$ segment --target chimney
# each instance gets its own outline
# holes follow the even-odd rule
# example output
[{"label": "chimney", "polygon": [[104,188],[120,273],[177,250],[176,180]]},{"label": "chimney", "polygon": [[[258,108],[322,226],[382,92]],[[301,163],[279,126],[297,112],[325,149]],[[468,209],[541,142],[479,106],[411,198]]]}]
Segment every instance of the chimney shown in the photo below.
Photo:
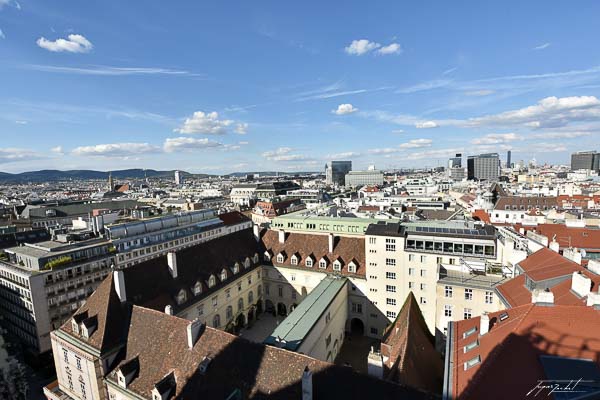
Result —
[{"label": "chimney", "polygon": [[581,265],[582,261],[582,256],[580,252],[579,252],[577,248],[568,248],[570,249],[566,249],[563,253],[563,257],[564,257]]},{"label": "chimney", "polygon": [[600,293],[598,292],[590,292],[587,297],[587,306],[590,306],[595,308],[596,309],[600,309]]},{"label": "chimney", "polygon": [[486,311],[481,315],[480,320],[480,327],[479,331],[480,335],[484,335],[488,333],[490,324],[490,320],[489,315]]},{"label": "chimney", "polygon": [[171,315],[172,317],[173,313],[173,309],[171,305],[166,305],[165,308],[165,312],[167,315]]},{"label": "chimney", "polygon": [[312,400],[313,398],[312,375],[312,371],[309,370],[308,366],[306,366],[303,373],[302,378],[302,400]]},{"label": "chimney", "polygon": [[284,230],[280,230],[279,232],[278,230],[279,243],[284,244],[285,242],[285,232]]},{"label": "chimney", "polygon": [[167,257],[169,271],[173,278],[177,278],[178,274],[177,267],[177,260],[176,253],[174,252],[168,252]]},{"label": "chimney", "polygon": [[335,237],[331,232],[328,236],[329,253],[333,253],[334,247]]},{"label": "chimney", "polygon": [[589,260],[587,267],[589,271],[593,272],[595,274],[600,275],[600,260]]},{"label": "chimney", "polygon": [[202,333],[204,329],[205,325],[201,323],[200,319],[196,319],[190,322],[187,326],[187,338],[188,348],[192,349]]},{"label": "chimney", "polygon": [[543,290],[539,289],[534,289],[532,293],[532,303],[538,305],[543,305],[547,306],[555,304],[554,303],[554,294],[548,289]]},{"label": "chimney", "polygon": [[253,226],[253,231],[254,237],[257,242],[260,240],[260,229],[258,225],[256,224],[254,225]]},{"label": "chimney", "polygon": [[554,240],[549,244],[549,248],[554,251],[558,253],[560,248],[560,247],[559,243],[555,240]]},{"label": "chimney", "polygon": [[572,279],[571,290],[580,297],[586,297],[591,291],[592,282],[590,278],[585,275],[581,272],[573,272]]},{"label": "chimney", "polygon": [[115,290],[119,298],[122,303],[126,301],[126,293],[125,286],[124,275],[122,270],[117,270],[113,271],[113,278],[114,282]]}]

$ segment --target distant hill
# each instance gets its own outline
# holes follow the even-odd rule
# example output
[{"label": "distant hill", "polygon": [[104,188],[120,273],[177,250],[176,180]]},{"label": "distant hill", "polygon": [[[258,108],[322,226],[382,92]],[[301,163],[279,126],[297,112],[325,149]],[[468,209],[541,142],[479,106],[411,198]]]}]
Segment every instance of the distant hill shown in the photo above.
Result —
[{"label": "distant hill", "polygon": [[[42,170],[38,171],[33,171],[14,174],[0,172],[0,181],[7,182],[35,182],[56,181],[73,179],[90,180],[95,179],[97,180],[108,179],[109,171],[81,170],[69,170],[65,171],[55,170]],[[114,179],[143,179],[145,176],[150,177],[174,177],[174,171],[160,171],[149,169],[128,169],[112,171],[111,172]],[[182,171],[182,175],[190,175],[189,173]]]}]

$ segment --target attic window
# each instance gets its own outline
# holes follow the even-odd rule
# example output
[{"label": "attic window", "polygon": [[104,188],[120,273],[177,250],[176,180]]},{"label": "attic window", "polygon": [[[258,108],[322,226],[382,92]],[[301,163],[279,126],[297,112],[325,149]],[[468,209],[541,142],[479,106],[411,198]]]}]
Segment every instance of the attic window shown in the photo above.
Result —
[{"label": "attic window", "polygon": [[479,346],[479,340],[476,340],[464,346],[464,353],[465,353]]},{"label": "attic window", "polygon": [[277,261],[278,263],[282,263],[284,262],[284,258],[283,254],[279,253],[277,256]]},{"label": "attic window", "polygon": [[178,294],[176,300],[178,304],[181,304],[185,302],[186,300],[186,294],[184,290],[182,289],[181,289]]},{"label": "attic window", "polygon": [[305,262],[306,267],[313,267],[313,262],[312,258],[308,257]]},{"label": "attic window", "polygon": [[209,279],[209,287],[213,287],[216,283],[216,279],[214,275],[211,275]]},{"label": "attic window", "polygon": [[467,370],[481,363],[481,359],[480,355],[477,355],[477,356],[469,360],[464,363],[464,370]]},{"label": "attic window", "polygon": [[291,260],[291,264],[294,265],[298,265],[298,258],[295,254],[294,256],[292,256]]},{"label": "attic window", "polygon": [[341,262],[338,260],[336,260],[333,264],[333,270],[336,271],[341,271]]},{"label": "attic window", "polygon": [[509,317],[508,313],[504,312],[505,313],[500,314],[499,319],[501,322],[509,318]]},{"label": "attic window", "polygon": [[245,268],[249,268],[251,265],[251,261],[249,257],[246,257],[244,264]]},{"label": "attic window", "polygon": [[225,281],[227,278],[227,273],[224,269],[221,273],[220,279],[222,280],[220,281]]},{"label": "attic window", "polygon": [[239,268],[237,264],[237,262],[233,267],[233,273],[236,274],[239,272]]},{"label": "attic window", "polygon": [[327,267],[327,262],[323,259],[322,258],[319,262],[319,268],[324,269]]},{"label": "attic window", "polygon": [[351,273],[356,273],[356,264],[354,262],[350,262],[348,266],[348,272]]},{"label": "attic window", "polygon": [[196,282],[196,283],[193,288],[193,292],[195,296],[198,296],[202,291],[202,287],[200,282]]},{"label": "attic window", "polygon": [[264,259],[265,261],[269,261],[271,260],[271,256],[269,252],[267,250],[264,254]]},{"label": "attic window", "polygon": [[253,256],[253,261],[254,263],[258,263],[259,261],[259,257],[258,253],[255,253],[254,258]]},{"label": "attic window", "polygon": [[463,333],[463,338],[467,338],[468,337],[475,333],[477,331],[477,327],[475,326],[471,328]]}]

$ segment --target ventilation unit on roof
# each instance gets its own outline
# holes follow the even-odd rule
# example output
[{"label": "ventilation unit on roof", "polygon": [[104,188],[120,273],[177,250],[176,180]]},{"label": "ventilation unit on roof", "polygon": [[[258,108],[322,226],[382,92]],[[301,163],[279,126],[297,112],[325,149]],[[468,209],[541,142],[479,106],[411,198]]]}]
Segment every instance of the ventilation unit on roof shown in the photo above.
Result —
[{"label": "ventilation unit on roof", "polygon": [[505,313],[500,314],[499,319],[501,322],[504,321],[509,318],[509,317],[508,313],[504,312]]}]

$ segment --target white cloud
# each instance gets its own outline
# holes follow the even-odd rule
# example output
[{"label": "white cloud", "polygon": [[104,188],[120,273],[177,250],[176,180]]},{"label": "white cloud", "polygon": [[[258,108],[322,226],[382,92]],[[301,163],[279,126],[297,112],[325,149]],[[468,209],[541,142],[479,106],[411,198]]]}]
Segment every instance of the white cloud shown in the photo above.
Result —
[{"label": "white cloud", "polygon": [[382,47],[377,50],[377,54],[383,55],[396,54],[400,54],[402,51],[400,44],[396,43],[392,43],[390,44]]},{"label": "white cloud", "polygon": [[2,30],[1,28],[0,31],[0,39],[5,39],[6,37],[3,31]]},{"label": "white cloud", "polygon": [[83,53],[87,53],[91,51],[93,47],[92,43],[82,35],[76,34],[70,34],[67,39],[60,38],[54,41],[49,40],[43,37],[39,38],[36,43],[40,47],[52,52],[60,52]]},{"label": "white cloud", "polygon": [[401,129],[396,129],[391,131],[393,132],[391,133],[396,134],[403,134],[405,131]]},{"label": "white cloud", "polygon": [[399,148],[377,148],[375,149],[370,149],[369,148],[368,153],[373,154],[387,154],[400,152],[402,150]]},{"label": "white cloud", "polygon": [[57,146],[52,148],[51,147],[51,152],[59,154],[63,154],[63,147],[61,146]]},{"label": "white cloud", "polygon": [[28,124],[28,121],[24,120],[17,120],[16,119],[15,124],[21,125],[25,125]]},{"label": "white cloud", "polygon": [[262,156],[271,161],[279,161],[283,162],[296,161],[305,161],[310,160],[306,156],[299,154],[289,154],[294,150],[289,147],[280,147],[279,149],[263,152]]},{"label": "white cloud", "polygon": [[447,79],[436,79],[438,80],[433,80],[406,87],[398,90],[397,93],[408,94],[436,89],[445,87],[451,84],[454,81]]},{"label": "white cloud", "polygon": [[349,46],[345,47],[345,51],[347,54],[360,56],[372,51],[381,47],[381,44],[374,42],[372,42],[366,39],[361,39],[359,40],[353,40]]},{"label": "white cloud", "polygon": [[242,141],[238,142],[238,145],[247,145],[250,143],[247,141]]},{"label": "white cloud", "polygon": [[24,68],[39,71],[54,73],[66,73],[84,75],[111,76],[119,76],[140,75],[144,76],[153,75],[185,76],[194,77],[205,77],[205,74],[193,73],[185,70],[181,70],[155,67],[119,67],[102,65],[85,67],[71,67],[33,64],[24,66]]},{"label": "white cloud", "polygon": [[448,69],[442,72],[442,75],[446,75],[450,74],[458,69],[458,67],[455,67]]},{"label": "white cloud", "polygon": [[424,129],[437,128],[439,125],[434,121],[426,121],[424,122],[419,122],[415,124],[415,127],[418,129]]},{"label": "white cloud", "polygon": [[247,133],[248,125],[247,123],[238,123],[234,131],[236,132],[234,133],[240,134],[242,135]]},{"label": "white cloud", "polygon": [[496,144],[508,143],[519,140],[523,140],[523,138],[515,133],[510,133],[498,134],[488,134],[483,137],[474,139],[470,142],[477,145]]},{"label": "white cloud", "polygon": [[177,151],[187,151],[210,148],[215,148],[223,146],[222,144],[215,141],[212,141],[206,138],[196,139],[198,138],[184,137],[179,137],[175,138],[167,138],[164,143],[163,147],[164,151],[169,153]]},{"label": "white cloud", "polygon": [[17,10],[21,10],[21,7],[19,3],[15,0],[0,0],[0,10],[1,10],[6,6],[11,6],[17,9]]},{"label": "white cloud", "polygon": [[427,147],[431,146],[432,140],[430,139],[413,139],[408,142],[404,143],[402,143],[399,147],[403,149],[414,148],[418,148]]},{"label": "white cloud", "polygon": [[508,111],[498,114],[469,119],[466,124],[475,126],[488,125],[506,126],[523,125],[532,128],[551,127],[564,126],[570,123],[574,122],[600,119],[600,100],[594,96],[579,96],[558,98],[553,96],[542,99],[535,105],[515,110]]},{"label": "white cloud", "polygon": [[548,132],[530,135],[531,138],[550,139],[569,139],[587,136],[591,134],[590,132],[580,131],[569,131],[565,132]]},{"label": "white cloud", "polygon": [[72,150],[72,154],[79,156],[118,157],[128,157],[134,155],[153,153],[160,152],[161,148],[147,143],[114,143],[112,144],[101,144],[89,146],[81,146]]},{"label": "white cloud", "polygon": [[533,48],[535,50],[542,50],[547,48],[552,44],[548,42],[547,42],[545,43],[544,43]]},{"label": "white cloud", "polygon": [[15,162],[24,161],[28,161],[40,159],[45,158],[44,156],[32,150],[19,148],[0,148],[0,164]]},{"label": "white cloud", "polygon": [[343,103],[345,104],[340,104],[336,110],[332,110],[332,114],[333,113],[337,115],[345,115],[353,113],[358,111],[358,109],[353,106],[354,105],[347,103]]},{"label": "white cloud", "polygon": [[442,149],[432,150],[421,152],[411,152],[406,158],[413,160],[428,159],[443,158],[447,157],[452,156],[457,153],[462,153],[464,149],[458,148],[451,149]]},{"label": "white cloud", "polygon": [[465,95],[470,96],[478,96],[476,97],[486,96],[494,93],[494,91],[493,90],[485,89],[480,89],[482,90],[477,90],[469,91],[465,92]]},{"label": "white cloud", "polygon": [[334,154],[330,154],[325,157],[327,159],[335,159],[354,158],[359,157],[361,154],[357,152],[349,151],[347,152],[343,152]]},{"label": "white cloud", "polygon": [[174,130],[176,132],[186,134],[206,134],[221,135],[226,133],[229,126],[235,123],[231,120],[220,120],[217,112],[206,113],[201,111],[196,111],[191,117],[186,119],[184,123],[181,127]]}]

